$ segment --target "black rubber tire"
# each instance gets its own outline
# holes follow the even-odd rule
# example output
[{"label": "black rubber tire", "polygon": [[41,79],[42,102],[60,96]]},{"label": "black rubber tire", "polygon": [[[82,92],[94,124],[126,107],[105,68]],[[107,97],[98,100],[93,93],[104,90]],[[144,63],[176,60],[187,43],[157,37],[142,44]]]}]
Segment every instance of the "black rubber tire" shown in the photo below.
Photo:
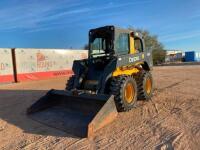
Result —
[{"label": "black rubber tire", "polygon": [[74,85],[75,75],[72,75],[68,80],[67,85],[66,83],[66,88],[65,89],[70,91],[71,90],[72,90]]},{"label": "black rubber tire", "polygon": [[[135,104],[137,100],[137,85],[135,79],[130,76],[118,76],[120,77],[116,77],[112,79],[110,89],[111,94],[115,95],[114,96],[115,101],[117,108],[118,111],[121,112],[128,111],[132,109],[134,106],[135,108]],[[124,91],[127,84],[127,83],[131,83],[133,85],[135,93],[134,97],[131,103],[129,103],[125,100],[124,93],[126,91]]]},{"label": "black rubber tire", "polygon": [[[147,100],[151,99],[153,92],[153,80],[151,72],[142,70],[143,71],[141,71],[136,75],[133,77],[136,79],[138,91],[138,100]],[[151,80],[151,90],[149,94],[147,93],[145,85],[146,85],[146,82],[148,78]]]}]

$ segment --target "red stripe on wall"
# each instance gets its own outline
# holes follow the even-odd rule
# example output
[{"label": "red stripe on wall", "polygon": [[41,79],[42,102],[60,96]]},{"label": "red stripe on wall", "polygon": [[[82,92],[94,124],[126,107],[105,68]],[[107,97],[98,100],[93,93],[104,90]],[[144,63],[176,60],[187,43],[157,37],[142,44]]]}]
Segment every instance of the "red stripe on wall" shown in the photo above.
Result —
[{"label": "red stripe on wall", "polygon": [[14,76],[12,75],[0,75],[0,83],[14,82]]},{"label": "red stripe on wall", "polygon": [[73,71],[71,70],[59,70],[61,71],[56,71],[40,72],[28,73],[18,74],[17,77],[18,81],[25,81],[40,80],[52,78],[64,76],[69,76],[73,74]]}]

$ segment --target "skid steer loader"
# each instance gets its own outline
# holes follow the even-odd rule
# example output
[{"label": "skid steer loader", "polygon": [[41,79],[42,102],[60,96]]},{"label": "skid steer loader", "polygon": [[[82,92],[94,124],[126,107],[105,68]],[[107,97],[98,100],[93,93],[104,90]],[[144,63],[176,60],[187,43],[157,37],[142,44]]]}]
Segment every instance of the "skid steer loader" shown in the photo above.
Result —
[{"label": "skid steer loader", "polygon": [[76,136],[87,137],[91,136],[96,131],[114,120],[119,112],[124,111],[128,111],[133,108],[134,108],[137,100],[147,100],[152,97],[153,85],[153,81],[151,73],[152,67],[152,51],[145,49],[144,38],[140,33],[129,30],[118,28],[114,26],[107,26],[89,30],[89,54],[88,59],[74,61],[73,68],[74,75],[70,77],[68,82],[66,85],[66,90],[50,90],[46,95],[41,98],[30,107],[27,112],[33,119],[72,134]]}]

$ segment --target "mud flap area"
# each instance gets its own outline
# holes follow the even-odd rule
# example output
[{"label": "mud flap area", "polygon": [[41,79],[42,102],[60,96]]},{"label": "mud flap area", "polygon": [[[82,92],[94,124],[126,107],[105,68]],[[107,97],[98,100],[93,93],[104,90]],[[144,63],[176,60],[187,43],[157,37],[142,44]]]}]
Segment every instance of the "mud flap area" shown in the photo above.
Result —
[{"label": "mud flap area", "polygon": [[90,137],[98,130],[108,124],[112,122],[116,117],[118,113],[115,104],[114,100],[114,96],[110,95],[99,95],[85,94],[85,93],[78,95],[73,95],[70,91],[54,90],[50,90],[46,95],[42,97],[35,103],[31,107],[27,109],[27,114],[34,120],[46,125],[66,132],[75,136],[82,137]]}]

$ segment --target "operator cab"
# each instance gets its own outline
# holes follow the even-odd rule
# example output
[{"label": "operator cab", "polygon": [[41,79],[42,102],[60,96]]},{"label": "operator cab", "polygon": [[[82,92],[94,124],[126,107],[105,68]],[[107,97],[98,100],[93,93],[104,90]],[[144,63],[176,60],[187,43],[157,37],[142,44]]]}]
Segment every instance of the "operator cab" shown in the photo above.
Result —
[{"label": "operator cab", "polygon": [[143,38],[141,34],[130,30],[118,28],[113,26],[104,26],[106,27],[102,27],[90,30],[89,35],[89,58],[95,58],[105,56],[114,56],[131,54],[143,52],[144,46],[143,42]]},{"label": "operator cab", "polygon": [[113,45],[114,39],[114,27],[112,26],[105,26],[107,27],[103,27],[95,29],[90,30],[89,35],[89,57],[91,58],[95,58],[101,56],[106,56],[113,55],[114,53],[114,43]]}]

